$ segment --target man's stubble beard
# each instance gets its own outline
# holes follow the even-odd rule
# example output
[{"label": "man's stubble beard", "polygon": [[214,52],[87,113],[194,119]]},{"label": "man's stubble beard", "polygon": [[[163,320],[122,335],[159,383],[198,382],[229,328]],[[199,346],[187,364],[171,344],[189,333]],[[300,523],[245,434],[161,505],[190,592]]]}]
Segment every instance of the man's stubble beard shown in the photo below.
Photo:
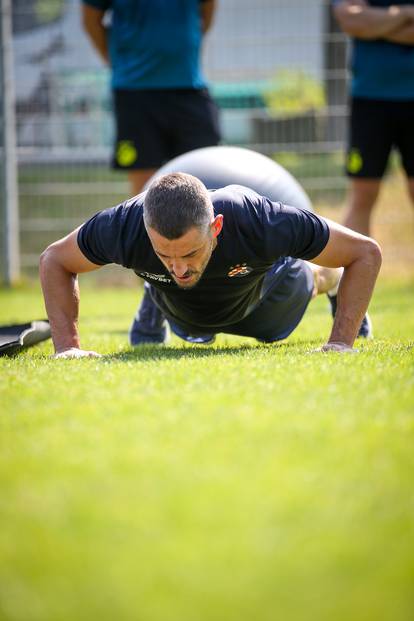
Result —
[{"label": "man's stubble beard", "polygon": [[197,275],[196,280],[188,284],[178,283],[174,276],[170,271],[170,275],[173,277],[174,281],[180,289],[184,289],[189,290],[193,289],[199,282],[203,275],[207,267],[217,243],[216,239],[212,239],[210,250],[208,256],[198,271],[192,274]]}]

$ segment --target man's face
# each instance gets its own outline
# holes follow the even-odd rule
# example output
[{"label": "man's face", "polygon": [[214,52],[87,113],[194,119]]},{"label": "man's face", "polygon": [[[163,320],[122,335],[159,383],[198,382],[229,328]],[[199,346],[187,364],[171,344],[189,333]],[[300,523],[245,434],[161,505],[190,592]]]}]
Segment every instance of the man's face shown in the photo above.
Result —
[{"label": "man's face", "polygon": [[181,238],[169,240],[150,227],[147,230],[151,243],[156,254],[167,269],[178,286],[185,289],[189,289],[195,286],[200,279],[207,266],[213,251],[217,244],[216,239],[222,228],[223,216],[217,215],[207,232],[203,232],[194,227],[188,230]]}]

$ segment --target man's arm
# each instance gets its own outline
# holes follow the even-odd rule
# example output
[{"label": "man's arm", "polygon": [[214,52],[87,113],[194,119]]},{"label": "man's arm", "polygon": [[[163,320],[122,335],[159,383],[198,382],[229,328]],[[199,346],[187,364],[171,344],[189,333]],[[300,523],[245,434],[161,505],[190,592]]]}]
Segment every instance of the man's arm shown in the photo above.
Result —
[{"label": "man's arm", "polygon": [[386,40],[395,43],[409,45],[414,45],[414,19],[413,21],[394,32],[385,37]]},{"label": "man's arm", "polygon": [[83,3],[82,6],[82,19],[83,27],[95,48],[106,64],[110,64],[107,39],[107,30],[103,24],[104,11]]},{"label": "man's arm", "polygon": [[50,245],[42,254],[40,260],[40,276],[46,308],[50,323],[53,342],[55,349],[55,357],[62,357],[67,358],[74,357],[99,356],[96,352],[81,350],[78,330],[79,292],[77,274],[94,270],[102,266],[91,263],[81,252],[77,243],[77,230]]},{"label": "man's arm", "polygon": [[344,0],[334,5],[334,14],[342,30],[347,34],[353,37],[369,40],[374,39],[386,39],[401,28],[410,24],[414,18],[414,5],[393,5],[385,8],[369,6],[364,0]]},{"label": "man's arm", "polygon": [[340,282],[338,293],[338,303],[333,326],[328,342],[322,349],[326,350],[335,349],[346,350],[352,348],[360,326],[369,304],[382,260],[380,247],[374,240],[326,219],[330,229],[330,238],[324,250],[311,262],[326,267],[344,267],[344,272]]},{"label": "man's arm", "polygon": [[216,8],[216,0],[206,0],[200,3],[200,7],[202,26],[202,31],[204,35],[211,27]]}]

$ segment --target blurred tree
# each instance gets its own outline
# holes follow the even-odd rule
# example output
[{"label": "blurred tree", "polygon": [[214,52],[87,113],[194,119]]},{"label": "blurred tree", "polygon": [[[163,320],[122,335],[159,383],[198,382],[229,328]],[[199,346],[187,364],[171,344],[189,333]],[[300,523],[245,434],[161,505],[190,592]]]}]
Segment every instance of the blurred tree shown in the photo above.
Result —
[{"label": "blurred tree", "polygon": [[319,110],[325,106],[325,98],[322,84],[301,70],[289,70],[285,69],[277,72],[268,87],[263,94],[266,105],[269,111],[272,115],[293,114],[295,115],[311,111]]}]

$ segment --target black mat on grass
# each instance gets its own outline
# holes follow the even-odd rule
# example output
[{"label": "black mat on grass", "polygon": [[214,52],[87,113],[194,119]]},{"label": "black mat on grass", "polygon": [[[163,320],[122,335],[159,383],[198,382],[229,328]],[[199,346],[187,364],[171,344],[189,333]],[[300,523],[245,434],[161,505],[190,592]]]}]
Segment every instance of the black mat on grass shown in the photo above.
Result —
[{"label": "black mat on grass", "polygon": [[14,355],[26,348],[48,339],[51,335],[49,322],[46,320],[39,320],[28,323],[0,326],[0,355]]}]

